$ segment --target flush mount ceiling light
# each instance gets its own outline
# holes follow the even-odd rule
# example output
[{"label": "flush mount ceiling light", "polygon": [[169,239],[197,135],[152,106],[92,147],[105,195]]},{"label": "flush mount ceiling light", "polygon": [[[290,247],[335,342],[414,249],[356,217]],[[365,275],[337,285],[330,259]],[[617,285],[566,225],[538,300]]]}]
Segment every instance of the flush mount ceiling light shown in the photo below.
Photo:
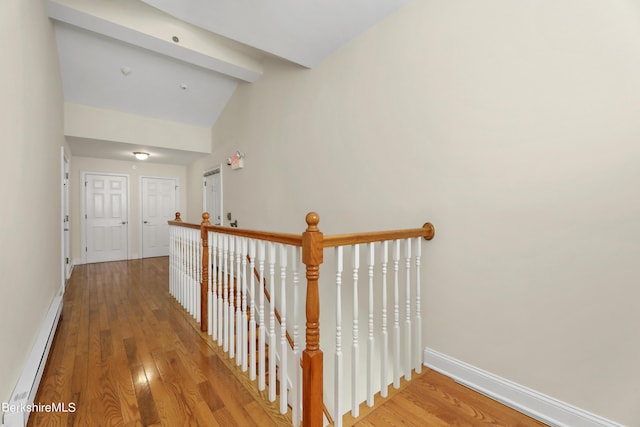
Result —
[{"label": "flush mount ceiling light", "polygon": [[181,90],[186,90],[188,89],[188,85],[185,83],[180,83],[180,85],[179,86]]},{"label": "flush mount ceiling light", "polygon": [[127,66],[122,66],[120,70],[123,75],[125,76],[129,76],[131,74],[132,70],[131,68]]},{"label": "flush mount ceiling light", "polygon": [[146,160],[150,155],[149,153],[145,152],[135,152],[133,153],[137,160]]}]

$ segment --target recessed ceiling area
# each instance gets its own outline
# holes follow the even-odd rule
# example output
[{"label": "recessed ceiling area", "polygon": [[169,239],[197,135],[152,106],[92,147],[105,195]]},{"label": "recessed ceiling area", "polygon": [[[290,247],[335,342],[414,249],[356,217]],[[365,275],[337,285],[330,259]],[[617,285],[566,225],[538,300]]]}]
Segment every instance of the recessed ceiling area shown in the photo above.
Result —
[{"label": "recessed ceiling area", "polygon": [[[377,23],[410,0],[313,0],[302,2],[298,0],[207,0],[45,0],[49,16],[54,23],[66,104],[124,113],[166,122],[169,127],[181,124],[210,130],[241,82],[250,84],[260,79],[263,71],[261,62],[267,55],[307,67],[313,67],[359,34]],[[164,142],[155,148],[152,140],[144,140],[144,146],[135,147],[128,141],[97,137],[94,132],[70,133],[65,132],[73,156],[131,160],[134,149],[152,153],[148,161],[175,164],[187,164],[208,153],[187,150],[178,137],[170,147]],[[110,114],[109,127],[118,126],[117,115]]]}]

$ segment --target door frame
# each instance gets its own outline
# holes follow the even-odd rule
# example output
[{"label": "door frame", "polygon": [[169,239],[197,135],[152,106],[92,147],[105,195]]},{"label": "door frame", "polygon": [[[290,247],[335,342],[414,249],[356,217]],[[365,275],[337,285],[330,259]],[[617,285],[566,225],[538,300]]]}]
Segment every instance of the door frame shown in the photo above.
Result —
[{"label": "door frame", "polygon": [[[65,292],[66,282],[70,277],[73,267],[71,251],[71,236],[70,211],[69,207],[70,201],[70,194],[69,190],[70,182],[70,163],[64,147],[61,147],[61,228],[61,262],[62,266],[61,277],[61,286],[63,293]],[[65,226],[69,234],[69,238],[65,240]],[[65,222],[65,217],[69,211],[69,217]]]},{"label": "door frame", "polygon": [[[81,258],[83,263],[87,264],[87,254],[86,227],[87,223],[86,219],[86,175],[92,175],[116,176],[126,178],[127,200],[127,208],[126,212],[127,216],[127,243],[127,260],[131,259],[131,228],[130,224],[131,212],[131,205],[130,201],[131,197],[130,184],[130,175],[128,174],[93,171],[80,171],[80,178],[81,195],[80,202],[80,224],[81,242]],[[85,251],[82,251],[82,247],[85,247]]]},{"label": "door frame", "polygon": [[220,201],[221,221],[220,225],[224,226],[223,191],[223,168],[221,164],[209,168],[203,171],[202,176],[202,192],[202,213],[206,212],[207,206],[207,191],[205,184],[206,180],[206,176],[218,173],[220,176]]},{"label": "door frame", "polygon": [[139,258],[144,260],[143,231],[143,223],[142,223],[144,219],[143,214],[143,178],[160,179],[170,179],[175,181],[175,204],[174,208],[175,212],[179,212],[180,200],[180,185],[178,177],[166,176],[162,176],[140,175],[138,183],[139,187],[139,225],[138,223],[139,231]]}]

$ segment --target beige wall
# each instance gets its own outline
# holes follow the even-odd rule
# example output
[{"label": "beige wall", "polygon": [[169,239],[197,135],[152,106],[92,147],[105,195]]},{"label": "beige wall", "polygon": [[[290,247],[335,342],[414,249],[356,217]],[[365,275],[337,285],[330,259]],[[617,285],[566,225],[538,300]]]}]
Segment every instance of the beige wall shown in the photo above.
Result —
[{"label": "beige wall", "polygon": [[154,177],[178,177],[179,189],[179,206],[181,211],[186,211],[187,200],[186,181],[186,166],[149,163],[138,161],[124,161],[78,157],[74,157],[71,163],[70,207],[71,217],[72,258],[76,264],[82,262],[81,227],[80,215],[81,211],[81,198],[83,194],[81,183],[82,172],[94,172],[123,174],[128,175],[130,194],[129,230],[131,235],[131,245],[129,252],[131,259],[139,258],[141,254],[140,239],[140,180],[141,176]]},{"label": "beige wall", "polygon": [[0,213],[0,234],[2,241],[0,248],[0,300],[2,304],[0,312],[0,402],[7,402],[23,368],[24,364],[54,296],[61,286],[61,170],[61,148],[64,144],[62,87],[53,32],[41,0],[4,0],[0,4],[0,79],[3,83],[0,98],[0,177],[4,183]]},{"label": "beige wall", "polygon": [[568,1],[416,1],[347,46],[311,71],[267,60],[263,79],[251,85],[241,85],[214,129],[214,153],[189,168],[189,220],[196,221],[202,203],[199,183],[203,169],[223,161],[237,149],[246,152],[245,170],[224,170],[225,211],[232,211],[242,227],[298,232],[304,228],[304,214],[311,209],[320,212],[322,230],[328,233],[417,226],[430,219],[437,227],[436,237],[424,255],[427,272],[424,287],[425,342],[431,348],[581,408],[625,424],[640,425],[640,376],[639,291],[640,218],[640,143],[640,29],[639,12],[632,2]]},{"label": "beige wall", "polygon": [[202,127],[147,117],[129,113],[92,107],[78,104],[65,103],[64,131],[67,136],[132,144],[137,147],[143,145],[204,153],[211,153],[211,129]]}]

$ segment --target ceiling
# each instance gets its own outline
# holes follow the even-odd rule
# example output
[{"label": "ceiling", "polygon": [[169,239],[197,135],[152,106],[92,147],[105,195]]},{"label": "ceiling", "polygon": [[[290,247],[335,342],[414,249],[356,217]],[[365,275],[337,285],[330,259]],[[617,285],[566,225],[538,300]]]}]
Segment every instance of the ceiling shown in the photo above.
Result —
[{"label": "ceiling", "polygon": [[[62,76],[65,102],[206,128],[212,127],[240,82],[253,83],[263,75],[262,61],[267,55],[307,67],[313,67],[349,41],[409,1],[405,0],[180,0],[46,0],[48,12],[54,23]],[[88,138],[75,135],[67,138],[73,155],[124,160],[131,160],[132,144],[128,141]],[[156,162],[186,164],[207,153],[185,150],[177,143],[175,147],[159,149]]]}]

